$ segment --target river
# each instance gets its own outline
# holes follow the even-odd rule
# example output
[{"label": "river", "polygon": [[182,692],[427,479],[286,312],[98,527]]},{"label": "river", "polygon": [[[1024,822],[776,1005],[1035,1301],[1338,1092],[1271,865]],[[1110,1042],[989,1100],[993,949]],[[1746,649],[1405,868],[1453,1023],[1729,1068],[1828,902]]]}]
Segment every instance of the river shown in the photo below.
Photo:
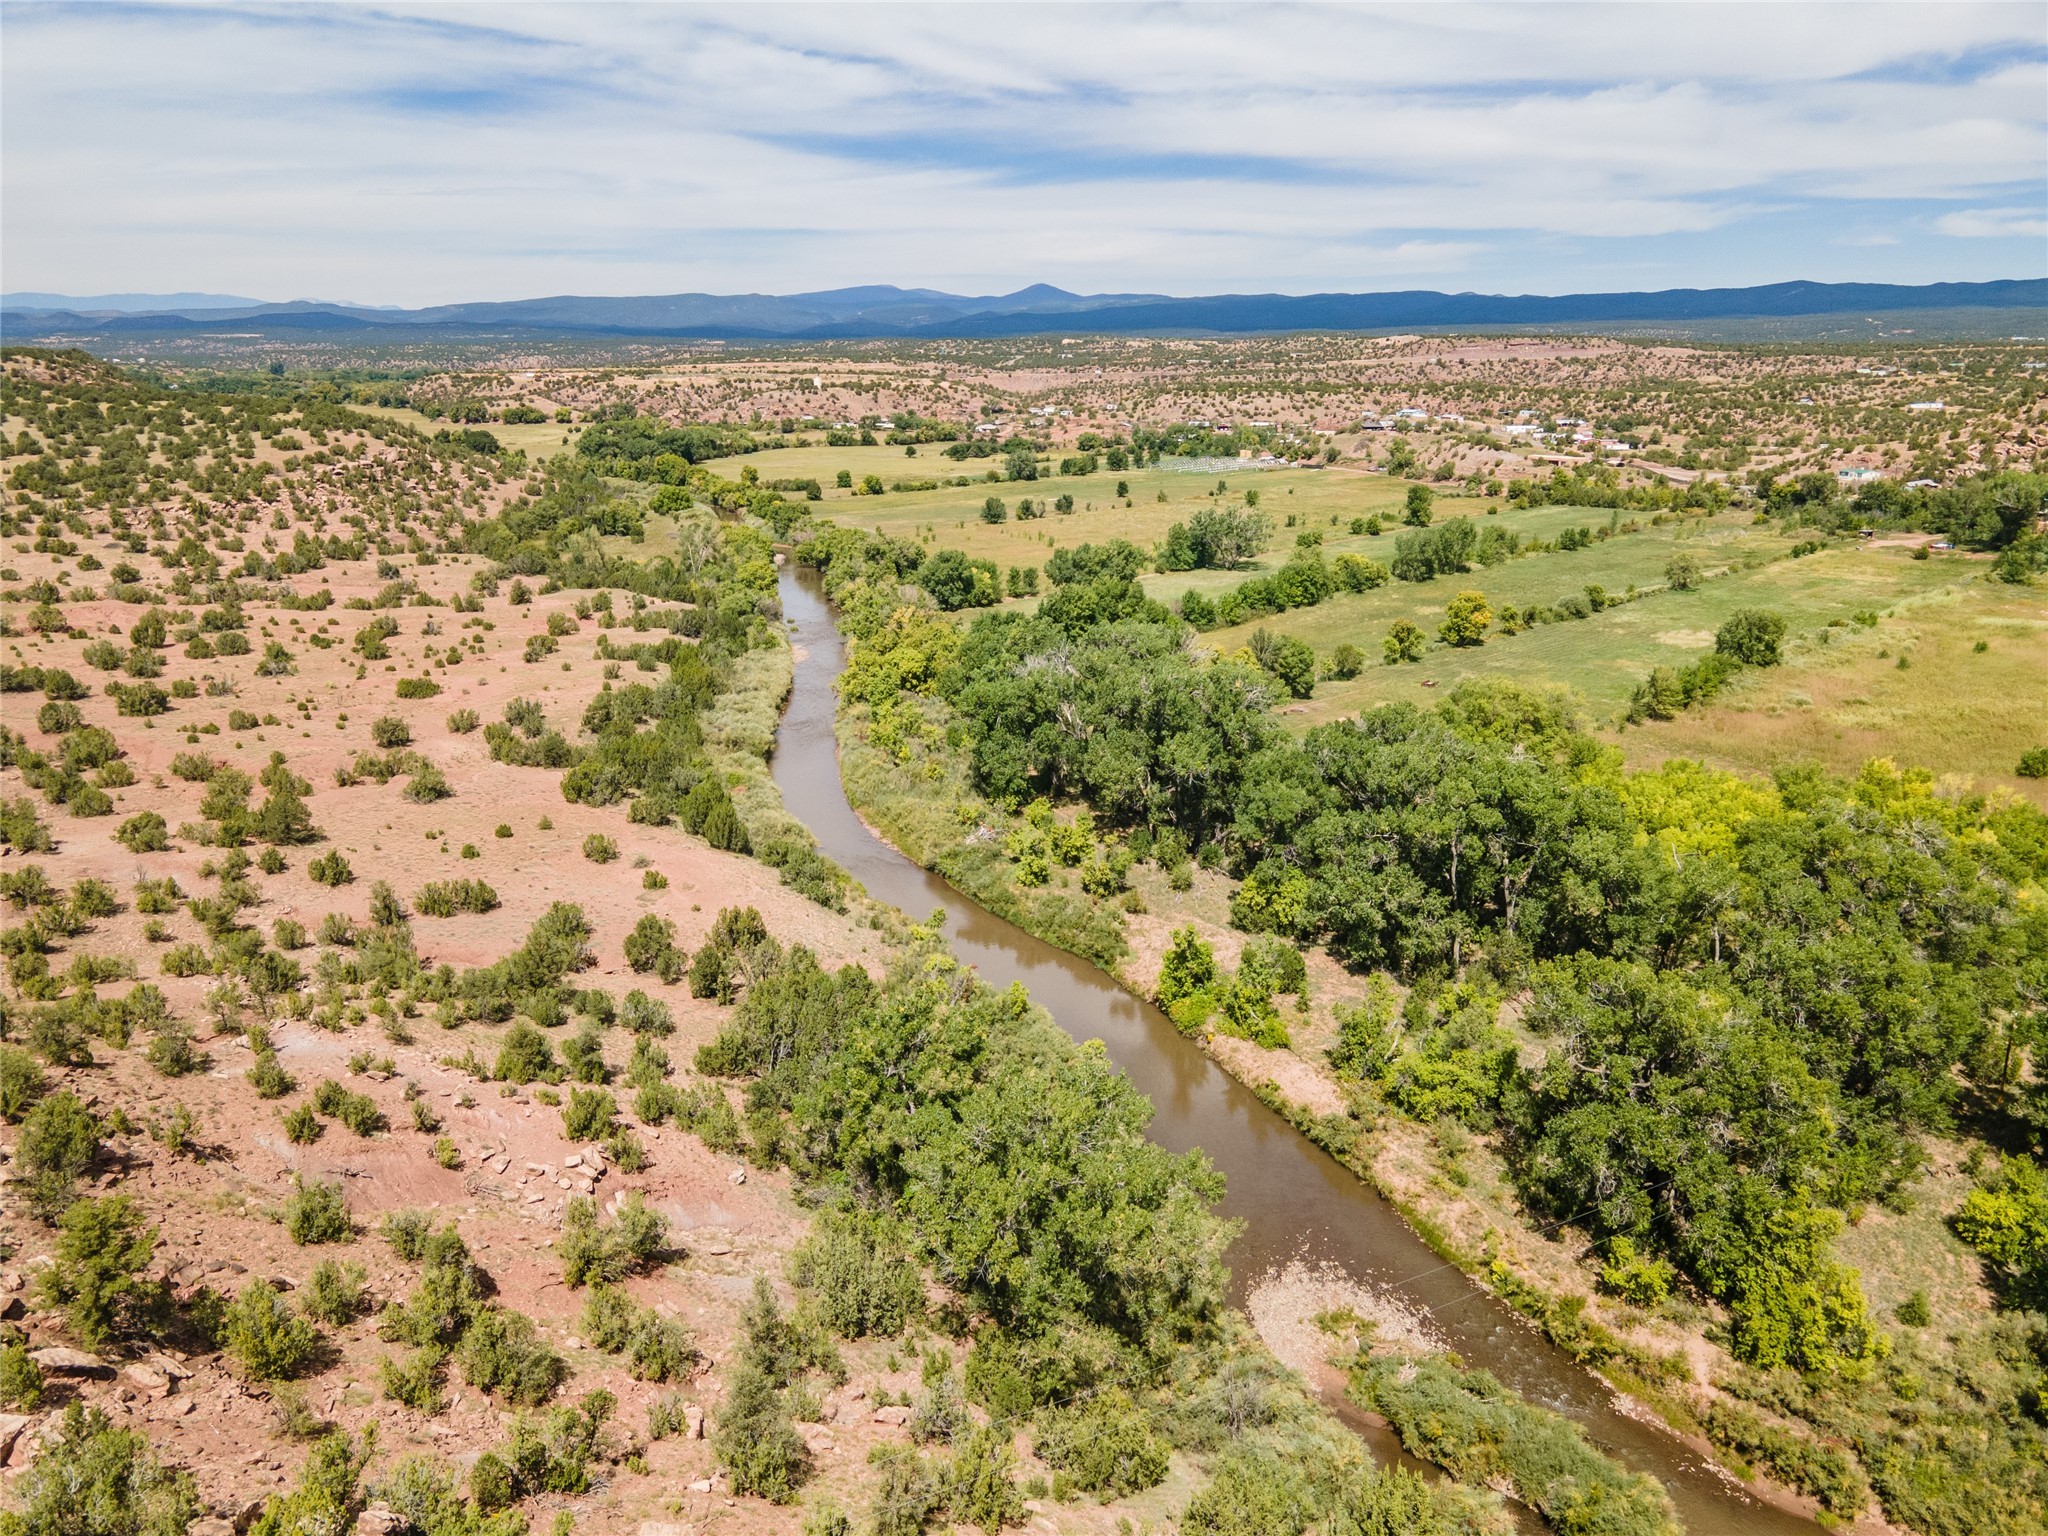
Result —
[{"label": "river", "polygon": [[[808,826],[823,851],[877,898],[920,920],[943,907],[953,953],[993,986],[1019,982],[1075,1040],[1101,1039],[1115,1063],[1156,1108],[1149,1135],[1176,1154],[1199,1145],[1228,1180],[1222,1212],[1245,1225],[1229,1256],[1235,1298],[1293,1260],[1332,1265],[1367,1288],[1390,1290],[1419,1310],[1468,1365],[1484,1367],[1527,1398],[1575,1420],[1609,1455],[1662,1481],[1692,1536],[1813,1536],[1814,1524],[1755,1498],[1674,1437],[1621,1411],[1606,1385],[1543,1338],[1524,1318],[1433,1253],[1381,1196],[1274,1113],[1180,1033],[1157,1008],[1133,996],[1104,972],[994,916],[875,836],[847,802],[838,768],[834,681],[844,665],[845,649],[815,572],[784,567],[779,592],[797,652],[793,690],[776,736],[771,772],[788,810]],[[1384,1457],[1390,1436],[1367,1435]]]}]

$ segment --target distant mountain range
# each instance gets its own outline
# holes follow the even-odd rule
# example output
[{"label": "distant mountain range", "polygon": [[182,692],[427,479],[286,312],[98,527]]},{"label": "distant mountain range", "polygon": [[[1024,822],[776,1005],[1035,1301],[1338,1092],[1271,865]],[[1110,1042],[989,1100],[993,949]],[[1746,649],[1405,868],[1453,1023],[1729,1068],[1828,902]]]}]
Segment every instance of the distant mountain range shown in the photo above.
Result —
[{"label": "distant mountain range", "polygon": [[1042,283],[1002,296],[972,297],[882,285],[788,295],[569,296],[398,309],[304,300],[277,304],[206,294],[106,295],[83,299],[44,293],[0,294],[0,334],[13,341],[190,335],[227,331],[287,337],[309,333],[437,333],[453,338],[511,333],[789,342],[873,338],[958,338],[1020,336],[1061,331],[1126,334],[1237,334],[1296,331],[1376,331],[1679,324],[1726,320],[1991,310],[2048,311],[2048,279],[1917,285],[1791,282],[1756,287],[1534,296],[1415,291],[1289,295],[1074,294]]}]

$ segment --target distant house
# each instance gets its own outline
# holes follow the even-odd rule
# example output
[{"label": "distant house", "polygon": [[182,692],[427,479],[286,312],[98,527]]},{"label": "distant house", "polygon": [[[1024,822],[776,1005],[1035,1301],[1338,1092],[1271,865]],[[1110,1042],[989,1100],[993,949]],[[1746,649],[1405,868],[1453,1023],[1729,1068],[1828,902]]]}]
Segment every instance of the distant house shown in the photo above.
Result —
[{"label": "distant house", "polygon": [[1946,410],[1945,402],[1938,400],[1924,401],[1909,402],[1906,408],[1909,412],[1937,412]]},{"label": "distant house", "polygon": [[1932,479],[1922,478],[1906,482],[1906,489],[1928,489],[1937,487],[1939,482]]},{"label": "distant house", "polygon": [[1884,478],[1882,472],[1873,468],[1846,468],[1836,471],[1838,481],[1847,484],[1859,484]]}]

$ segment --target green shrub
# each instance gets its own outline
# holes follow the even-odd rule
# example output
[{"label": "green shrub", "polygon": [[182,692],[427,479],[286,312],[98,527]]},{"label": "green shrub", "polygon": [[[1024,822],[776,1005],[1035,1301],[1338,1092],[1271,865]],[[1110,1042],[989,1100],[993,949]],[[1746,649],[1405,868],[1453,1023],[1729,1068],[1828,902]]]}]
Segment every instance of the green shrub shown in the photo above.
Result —
[{"label": "green shrub", "polygon": [[146,1053],[150,1065],[163,1076],[175,1078],[193,1073],[207,1065],[208,1058],[194,1046],[192,1030],[182,1020],[166,1020],[157,1030]]},{"label": "green shrub", "polygon": [[157,1230],[146,1226],[142,1209],[127,1194],[75,1200],[62,1216],[54,1264],[43,1274],[42,1300],[64,1311],[70,1332],[87,1348],[98,1348],[159,1316],[166,1296],[162,1284],[142,1278],[156,1248]]},{"label": "green shrub", "polygon": [[85,877],[74,883],[69,896],[69,905],[75,918],[90,920],[114,916],[119,911],[119,905],[112,887],[105,882]]},{"label": "green shrub", "polygon": [[481,914],[495,910],[500,903],[498,895],[490,885],[481,880],[454,880],[428,883],[415,895],[415,908],[424,915],[438,917],[451,917],[459,913]]},{"label": "green shrub", "polygon": [[402,719],[393,716],[384,716],[372,721],[370,728],[371,740],[380,749],[390,749],[409,746],[413,739],[408,725]]},{"label": "green shrub", "polygon": [[44,1434],[41,1450],[10,1489],[11,1510],[0,1517],[0,1536],[182,1536],[201,1511],[192,1476],[159,1463],[144,1432],[115,1429],[104,1414],[75,1402],[67,1406],[61,1420]]},{"label": "green shrub", "polygon": [[161,965],[163,974],[183,979],[212,973],[212,957],[202,944],[180,943],[165,953]]},{"label": "green shrub", "polygon": [[2033,778],[2048,778],[2048,745],[2030,749],[2022,754],[2014,771],[2018,776]]},{"label": "green shrub", "polygon": [[427,1344],[404,1357],[386,1356],[379,1364],[380,1385],[386,1397],[425,1415],[431,1416],[439,1413],[442,1405],[441,1389],[445,1374],[446,1352],[437,1346]]},{"label": "green shrub", "polygon": [[892,1219],[862,1210],[848,1213],[826,1211],[817,1218],[808,1237],[791,1253],[788,1273],[792,1283],[809,1293],[821,1319],[840,1337],[854,1339],[870,1336],[895,1337],[922,1311],[924,1287],[905,1235]]},{"label": "green shrub", "polygon": [[135,853],[166,851],[170,848],[168,825],[162,815],[154,811],[144,811],[125,820],[113,835],[115,841]]},{"label": "green shrub", "polygon": [[560,1070],[547,1037],[530,1023],[521,1020],[503,1037],[492,1075],[501,1081],[522,1084],[538,1081],[558,1081]]},{"label": "green shrub", "polygon": [[700,1082],[676,1096],[673,1105],[674,1118],[679,1126],[699,1136],[707,1148],[715,1152],[737,1152],[744,1149],[745,1140],[738,1117],[727,1098],[715,1084]]},{"label": "green shrub", "polygon": [[40,1407],[44,1394],[44,1379],[40,1368],[30,1356],[25,1341],[17,1340],[0,1347],[0,1404],[12,1411],[28,1412]]},{"label": "green shrub", "polygon": [[434,698],[441,692],[440,685],[430,678],[401,678],[397,681],[395,691],[398,698],[406,700],[422,700]]},{"label": "green shrub", "polygon": [[302,1176],[294,1175],[294,1191],[283,1207],[282,1218],[287,1234],[296,1245],[306,1245],[353,1240],[354,1229],[339,1182],[305,1182]]},{"label": "green shrub", "polygon": [[578,1320],[578,1333],[586,1345],[607,1353],[620,1353],[630,1337],[639,1308],[629,1295],[614,1285],[600,1281],[591,1286]]},{"label": "green shrub", "polygon": [[250,1529],[249,1536],[310,1536],[348,1531],[364,1504],[361,1475],[375,1448],[375,1434],[367,1429],[359,1441],[342,1432],[331,1433],[316,1443],[301,1472],[299,1485],[291,1493],[271,1499]]},{"label": "green shrub", "polygon": [[279,1098],[294,1090],[297,1081],[281,1066],[274,1050],[258,1052],[254,1064],[244,1075],[260,1097],[266,1099]]},{"label": "green shrub", "polygon": [[358,1136],[368,1137],[385,1128],[387,1122],[382,1112],[369,1096],[349,1090],[333,1079],[325,1079],[315,1088],[311,1104],[316,1112],[338,1119]]},{"label": "green shrub", "polygon": [[[1188,1502],[1180,1525],[1184,1536],[1296,1536],[1308,1528],[1314,1510],[1295,1470],[1272,1455],[1238,1448],[1222,1460],[1209,1483]],[[1402,1508],[1391,1520],[1336,1519],[1329,1529],[1348,1533],[1396,1533],[1435,1536],[1464,1528],[1459,1524],[1429,1517],[1435,1510]]]},{"label": "green shrub", "polygon": [[30,1208],[44,1221],[53,1221],[70,1205],[78,1179],[92,1166],[100,1150],[100,1123],[77,1096],[67,1090],[42,1098],[23,1116],[15,1154],[16,1166],[27,1183]]},{"label": "green shrub", "polygon": [[1958,1237],[1986,1260],[1992,1281],[2007,1302],[2035,1309],[2048,1306],[2048,1174],[2029,1158],[2017,1155],[2008,1157],[1967,1196],[1951,1223]]},{"label": "green shrub", "polygon": [[668,1036],[674,1032],[673,1016],[666,1003],[650,997],[637,988],[627,992],[620,1013],[620,1022],[636,1035]]},{"label": "green shrub", "polygon": [[1733,613],[1716,632],[1715,652],[1747,666],[1767,667],[1779,664],[1787,623],[1782,615],[1762,609],[1746,608]]},{"label": "green shrub", "polygon": [[587,1197],[573,1197],[565,1204],[557,1250],[563,1261],[565,1283],[575,1288],[591,1281],[616,1281],[654,1264],[666,1246],[667,1220],[647,1205],[637,1192],[626,1196],[611,1222],[601,1220],[595,1201]]},{"label": "green shrub", "polygon": [[949,1446],[973,1427],[973,1420],[958,1380],[949,1370],[930,1382],[914,1404],[909,1426],[912,1439],[920,1444],[940,1443]]},{"label": "green shrub", "polygon": [[649,1441],[657,1441],[681,1432],[688,1424],[687,1409],[689,1405],[683,1393],[678,1392],[663,1395],[649,1404],[647,1433]]},{"label": "green shrub", "polygon": [[1608,1252],[1600,1271],[1601,1289],[1636,1306],[1649,1307],[1662,1301],[1669,1295],[1675,1272],[1672,1265],[1658,1256],[1639,1253],[1631,1239],[1618,1235],[1608,1240]]},{"label": "green shrub", "polygon": [[1108,1497],[1121,1497],[1155,1486],[1166,1475],[1168,1447],[1153,1437],[1139,1408],[1120,1390],[1112,1390],[1070,1408],[1045,1410],[1040,1419],[1033,1449],[1050,1466],[1068,1473],[1076,1487]]},{"label": "green shrub", "polygon": [[977,1527],[990,1536],[996,1536],[1004,1526],[1022,1524],[1027,1512],[1014,1480],[1016,1461],[1008,1436],[992,1427],[982,1426],[968,1432],[965,1445],[958,1450],[946,1475],[947,1511],[953,1522]]},{"label": "green shrub", "polygon": [[565,1041],[562,1056],[571,1078],[580,1083],[601,1085],[610,1081],[611,1071],[603,1056],[603,1031],[595,1022],[586,1022],[576,1035]]},{"label": "green shrub", "polygon": [[499,1306],[479,1310],[465,1331],[455,1353],[469,1383],[515,1404],[534,1406],[546,1402],[567,1377],[568,1365],[540,1337],[531,1319],[522,1314]]},{"label": "green shrub", "polygon": [[641,1312],[625,1345],[624,1352],[630,1374],[637,1380],[663,1382],[680,1379],[699,1356],[690,1329],[679,1319],[661,1316],[650,1308]]},{"label": "green shrub", "polygon": [[464,708],[453,712],[447,717],[446,724],[448,730],[455,734],[467,734],[475,731],[480,726],[480,720],[476,710]]},{"label": "green shrub", "polygon": [[1363,1405],[1388,1417],[1411,1452],[1443,1467],[1460,1482],[1504,1484],[1562,1529],[1574,1529],[1591,1509],[1601,1510],[1599,1530],[1666,1534],[1679,1528],[1664,1488],[1644,1474],[1629,1471],[1590,1444],[1576,1424],[1513,1395],[1486,1371],[1464,1371],[1439,1356],[1410,1362],[1387,1354],[1373,1359],[1352,1372],[1352,1395]]},{"label": "green shrub", "polygon": [[1776,1426],[1736,1403],[1717,1398],[1708,1403],[1700,1419],[1710,1441],[1762,1467],[1781,1482],[1816,1498],[1829,1513],[1853,1519],[1869,1501],[1870,1489],[1854,1459],[1844,1451]]},{"label": "green shrub", "polygon": [[404,797],[417,803],[430,804],[452,796],[454,792],[442,771],[432,763],[423,763],[412,773],[403,792]]},{"label": "green shrub", "polygon": [[946,1481],[942,1469],[907,1446],[884,1444],[872,1448],[868,1464],[877,1470],[865,1528],[875,1536],[923,1536],[947,1505]]},{"label": "green shrub", "polygon": [[317,882],[332,887],[338,887],[353,880],[354,875],[347,859],[336,849],[307,863],[307,874]]},{"label": "green shrub", "polygon": [[424,1212],[413,1210],[400,1210],[388,1213],[381,1224],[380,1233],[398,1257],[407,1262],[418,1262],[426,1256],[433,1229],[431,1218]]},{"label": "green shrub", "polygon": [[352,1322],[366,1310],[368,1303],[364,1268],[356,1263],[343,1264],[330,1258],[319,1262],[311,1272],[301,1299],[302,1309],[308,1317],[339,1327]]},{"label": "green shrub", "polygon": [[790,1418],[785,1395],[761,1368],[749,1358],[736,1370],[718,1415],[714,1445],[719,1460],[727,1467],[735,1493],[757,1496],[779,1504],[791,1503],[812,1472],[812,1457]]},{"label": "green shrub", "polygon": [[86,723],[86,718],[78,712],[78,706],[68,702],[60,702],[54,698],[35,713],[35,728],[45,735],[62,735],[68,731],[75,731]]},{"label": "green shrub", "polygon": [[302,1104],[282,1115],[282,1124],[289,1140],[296,1145],[309,1145],[318,1139],[324,1129],[310,1105]]},{"label": "green shrub", "polygon": [[0,1045],[0,1118],[11,1124],[18,1124],[46,1093],[48,1084],[45,1074],[33,1056],[16,1046]]},{"label": "green shrub", "polygon": [[698,1355],[689,1327],[678,1320],[662,1317],[651,1308],[640,1306],[613,1285],[600,1283],[593,1285],[579,1319],[579,1333],[587,1345],[610,1354],[624,1354],[630,1373],[637,1379],[661,1382],[679,1378]]},{"label": "green shrub", "polygon": [[469,1480],[471,1497],[476,1507],[485,1513],[500,1510],[514,1501],[518,1493],[517,1483],[511,1468],[495,1453],[484,1451],[472,1465]]},{"label": "green shrub", "polygon": [[682,975],[687,962],[687,954],[675,945],[676,928],[673,922],[650,912],[643,915],[624,942],[623,951],[630,968],[637,973],[660,972],[663,980],[671,983]]},{"label": "green shrub", "polygon": [[254,1279],[243,1288],[225,1313],[225,1347],[247,1374],[257,1381],[289,1380],[303,1374],[320,1354],[321,1340],[311,1322],[290,1312],[278,1290],[266,1279]]},{"label": "green shrub", "polygon": [[619,852],[616,842],[606,835],[599,833],[592,833],[585,838],[582,845],[582,851],[585,858],[596,863],[605,864],[618,859]]},{"label": "green shrub", "polygon": [[603,1139],[614,1129],[617,1112],[616,1102],[610,1093],[601,1088],[572,1089],[562,1115],[564,1135],[571,1141],[586,1142]]},{"label": "green shrub", "polygon": [[414,1454],[401,1460],[378,1484],[377,1496],[397,1516],[408,1536],[527,1536],[527,1521],[515,1512],[503,1511],[493,1517],[487,1511],[462,1499],[455,1470],[432,1457]]}]

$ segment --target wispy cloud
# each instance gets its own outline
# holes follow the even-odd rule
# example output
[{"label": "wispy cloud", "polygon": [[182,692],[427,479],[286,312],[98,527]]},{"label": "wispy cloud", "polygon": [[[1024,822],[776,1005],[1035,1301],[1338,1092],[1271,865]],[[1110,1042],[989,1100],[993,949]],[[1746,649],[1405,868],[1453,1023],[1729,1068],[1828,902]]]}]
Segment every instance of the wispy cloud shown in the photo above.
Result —
[{"label": "wispy cloud", "polygon": [[11,287],[337,293],[406,304],[555,292],[785,291],[875,280],[987,293],[1042,279],[1080,290],[1283,291],[1398,285],[1548,291],[1820,278],[1914,280],[2039,274],[2048,219],[2048,62],[2035,5],[856,6],[232,4],[8,5],[0,79],[0,252]]},{"label": "wispy cloud", "polygon": [[2048,239],[2048,218],[2039,207],[2033,209],[2019,208],[1971,209],[1943,215],[1935,220],[1936,231],[1948,236],[1975,239]]}]

